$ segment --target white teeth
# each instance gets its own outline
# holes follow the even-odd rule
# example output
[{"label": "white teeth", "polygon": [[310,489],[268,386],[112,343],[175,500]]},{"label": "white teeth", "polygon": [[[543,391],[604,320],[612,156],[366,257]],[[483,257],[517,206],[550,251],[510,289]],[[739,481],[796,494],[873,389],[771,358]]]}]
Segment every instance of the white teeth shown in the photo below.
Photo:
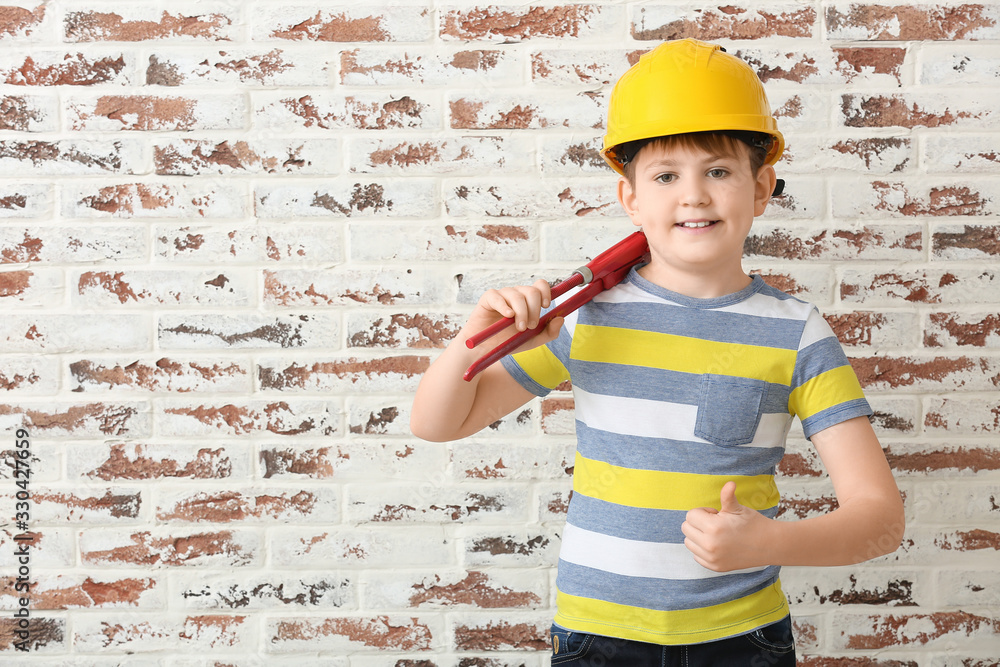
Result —
[{"label": "white teeth", "polygon": [[681,226],[689,228],[701,228],[706,227],[714,223],[711,221],[704,221],[702,222],[691,222],[681,223]]}]

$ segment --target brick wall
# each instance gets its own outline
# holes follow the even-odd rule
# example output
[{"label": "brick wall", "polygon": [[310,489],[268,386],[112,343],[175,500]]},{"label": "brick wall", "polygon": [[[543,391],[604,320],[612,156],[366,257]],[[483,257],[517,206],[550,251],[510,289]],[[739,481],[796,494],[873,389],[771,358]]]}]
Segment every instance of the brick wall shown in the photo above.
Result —
[{"label": "brick wall", "polygon": [[[170,666],[541,666],[552,609],[554,568],[572,466],[572,397],[564,391],[507,416],[476,437],[447,445],[421,442],[407,433],[410,393],[485,287],[562,274],[632,230],[615,203],[613,177],[597,156],[609,85],[644,51],[663,39],[690,36],[721,41],[760,71],[789,143],[779,170],[789,185],[747,241],[748,268],[820,306],[843,340],[877,413],[875,423],[906,498],[908,525],[903,549],[864,566],[784,574],[805,666],[985,667],[1000,657],[1000,181],[1000,7],[995,3],[777,2],[706,5],[684,2],[497,3],[492,5],[403,0],[393,3],[26,1],[0,7],[0,423],[3,427],[0,659],[5,664]],[[21,424],[32,433],[32,654],[13,647],[13,432]],[[831,488],[809,444],[793,431],[780,482],[786,518],[810,516],[834,504]]]}]

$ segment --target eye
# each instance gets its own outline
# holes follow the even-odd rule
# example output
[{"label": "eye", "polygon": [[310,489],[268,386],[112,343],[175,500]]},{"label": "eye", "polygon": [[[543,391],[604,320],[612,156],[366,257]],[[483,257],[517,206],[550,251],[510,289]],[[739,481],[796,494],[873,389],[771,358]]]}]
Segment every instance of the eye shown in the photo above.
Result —
[{"label": "eye", "polygon": [[713,168],[708,172],[708,176],[712,178],[723,178],[728,175],[729,172],[723,168]]},{"label": "eye", "polygon": [[656,176],[654,179],[656,182],[665,183],[663,184],[669,183],[676,179],[676,175],[671,173],[664,173]]}]

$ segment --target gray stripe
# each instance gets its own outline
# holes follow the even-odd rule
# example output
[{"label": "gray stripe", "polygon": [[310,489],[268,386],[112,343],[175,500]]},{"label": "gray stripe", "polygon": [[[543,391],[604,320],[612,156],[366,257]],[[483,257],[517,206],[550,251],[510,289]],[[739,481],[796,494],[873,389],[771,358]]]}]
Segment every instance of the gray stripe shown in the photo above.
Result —
[{"label": "gray stripe", "polygon": [[775,467],[783,456],[784,447],[729,447],[697,442],[672,440],[617,434],[591,428],[577,419],[576,425],[579,453],[587,458],[630,469],[713,475],[731,474],[736,475],[752,475],[773,474]]},{"label": "gray stripe", "polygon": [[758,572],[734,574],[695,580],[672,580],[616,575],[560,560],[558,564],[557,589],[564,593],[580,597],[594,598],[621,605],[661,611],[672,611],[701,608],[734,600],[772,586],[777,579],[779,567],[773,566]]}]

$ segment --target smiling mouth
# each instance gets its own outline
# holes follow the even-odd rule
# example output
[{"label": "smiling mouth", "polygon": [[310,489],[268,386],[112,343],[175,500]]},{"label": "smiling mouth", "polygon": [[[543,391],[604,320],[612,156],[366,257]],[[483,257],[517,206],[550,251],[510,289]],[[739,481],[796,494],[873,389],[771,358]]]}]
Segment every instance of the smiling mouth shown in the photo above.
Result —
[{"label": "smiling mouth", "polygon": [[677,223],[677,226],[688,228],[703,228],[717,223],[717,220],[706,220],[702,221],[690,221]]}]

